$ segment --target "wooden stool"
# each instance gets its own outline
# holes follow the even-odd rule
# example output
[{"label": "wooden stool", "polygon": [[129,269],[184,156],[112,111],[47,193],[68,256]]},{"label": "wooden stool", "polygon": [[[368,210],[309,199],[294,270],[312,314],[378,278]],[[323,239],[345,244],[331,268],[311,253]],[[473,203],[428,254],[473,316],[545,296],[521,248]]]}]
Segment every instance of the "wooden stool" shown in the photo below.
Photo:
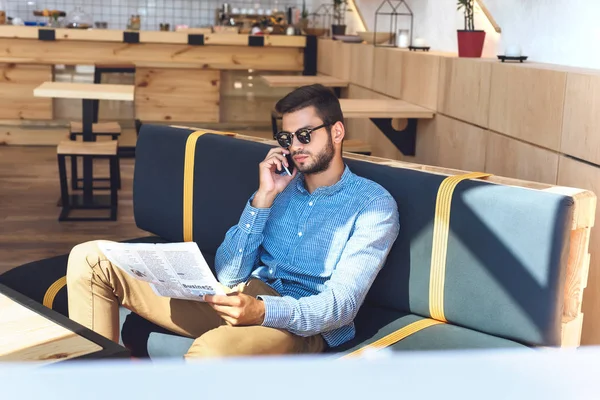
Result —
[{"label": "wooden stool", "polygon": [[[101,142],[78,142],[69,140],[60,142],[57,148],[62,210],[58,219],[60,221],[116,221],[117,217],[118,199],[117,179],[118,175],[118,159],[117,155],[118,141],[114,140]],[[108,158],[110,167],[110,186],[102,189],[110,189],[110,195],[93,195],[93,189],[100,190],[99,188],[94,188],[91,181],[92,177],[88,177],[89,182],[83,182],[84,195],[79,195],[75,194],[69,195],[66,168],[66,156],[73,158],[80,156],[92,159],[98,158]],[[74,209],[109,209],[111,214],[107,217],[69,217],[69,212]],[[71,179],[77,179],[73,175]]]},{"label": "wooden stool", "polygon": [[[97,136],[111,136],[112,140],[118,140],[121,133],[121,127],[119,123],[115,122],[103,122],[101,123],[92,123],[92,129],[94,140],[95,140]],[[80,190],[79,182],[83,179],[78,177],[77,164],[77,157],[73,156],[71,160],[72,190]],[[83,124],[80,122],[70,122],[70,130],[69,136],[70,140],[76,140],[77,136],[83,136]],[[118,165],[118,174],[117,179],[118,189],[121,189],[120,165]],[[94,178],[93,181],[109,181],[109,178]],[[95,189],[109,189],[106,187],[95,187]],[[118,164],[120,164],[118,156],[117,158]]]}]

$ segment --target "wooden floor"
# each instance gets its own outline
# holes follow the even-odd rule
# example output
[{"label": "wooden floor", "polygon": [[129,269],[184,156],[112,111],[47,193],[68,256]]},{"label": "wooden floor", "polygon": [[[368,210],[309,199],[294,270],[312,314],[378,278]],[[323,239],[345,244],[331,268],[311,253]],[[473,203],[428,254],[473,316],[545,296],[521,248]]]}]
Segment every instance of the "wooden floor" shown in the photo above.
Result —
[{"label": "wooden floor", "polygon": [[[60,194],[55,146],[44,147],[0,146],[0,273],[28,262],[56,255],[68,253],[73,246],[81,242],[97,239],[120,240],[149,235],[136,227],[133,217],[132,198],[132,186],[134,159],[121,159],[122,188],[119,192],[119,207],[118,220],[114,222],[57,222],[60,209],[56,204]],[[98,168],[98,174],[102,173],[106,169]]]}]

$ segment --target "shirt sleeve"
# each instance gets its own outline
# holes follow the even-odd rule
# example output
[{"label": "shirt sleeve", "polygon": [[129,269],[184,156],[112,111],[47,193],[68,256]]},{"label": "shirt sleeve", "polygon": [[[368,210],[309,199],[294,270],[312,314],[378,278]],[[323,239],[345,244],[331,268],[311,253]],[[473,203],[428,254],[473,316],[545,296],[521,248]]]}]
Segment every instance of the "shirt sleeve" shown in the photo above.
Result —
[{"label": "shirt sleeve", "polygon": [[287,330],[299,336],[310,336],[332,330],[346,325],[352,322],[364,300],[369,289],[384,264],[388,254],[399,233],[399,216],[396,201],[387,194],[372,201],[358,215],[353,232],[347,243],[330,279],[326,284],[326,289],[319,294],[298,299],[287,296],[259,296],[265,303],[265,317],[262,325]]},{"label": "shirt sleeve", "polygon": [[219,282],[229,287],[236,285],[247,280],[252,272],[260,256],[261,246],[263,239],[263,231],[270,214],[271,208],[255,208],[251,204],[254,194],[247,203],[243,211],[238,224],[229,229],[226,234],[224,240],[217,250],[215,260],[215,267],[217,278]]}]

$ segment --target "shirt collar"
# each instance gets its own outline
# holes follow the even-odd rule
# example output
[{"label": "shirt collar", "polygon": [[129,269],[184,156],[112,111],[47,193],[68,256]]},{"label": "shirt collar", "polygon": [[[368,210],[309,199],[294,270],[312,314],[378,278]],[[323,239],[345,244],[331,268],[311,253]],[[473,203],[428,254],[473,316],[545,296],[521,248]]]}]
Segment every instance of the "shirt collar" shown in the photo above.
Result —
[{"label": "shirt collar", "polygon": [[[334,184],[330,186],[323,186],[316,189],[311,195],[321,194],[326,195],[331,195],[338,192],[342,189],[349,183],[352,178],[353,174],[347,165],[345,165],[344,171],[339,181]],[[305,194],[309,194],[305,187],[305,179],[304,174],[298,174],[298,177],[296,181],[296,187],[300,192]]]}]

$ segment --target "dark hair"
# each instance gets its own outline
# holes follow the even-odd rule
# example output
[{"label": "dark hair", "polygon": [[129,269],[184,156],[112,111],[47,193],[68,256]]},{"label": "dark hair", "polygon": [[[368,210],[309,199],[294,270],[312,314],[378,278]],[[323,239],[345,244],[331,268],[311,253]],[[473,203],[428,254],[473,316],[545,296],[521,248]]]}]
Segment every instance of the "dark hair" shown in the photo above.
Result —
[{"label": "dark hair", "polygon": [[275,111],[281,115],[294,112],[308,107],[313,106],[317,114],[324,124],[328,125],[327,131],[330,131],[330,126],[339,121],[343,123],[343,115],[339,100],[331,90],[320,84],[312,84],[314,85],[303,86],[294,90],[278,101],[275,107]]}]

